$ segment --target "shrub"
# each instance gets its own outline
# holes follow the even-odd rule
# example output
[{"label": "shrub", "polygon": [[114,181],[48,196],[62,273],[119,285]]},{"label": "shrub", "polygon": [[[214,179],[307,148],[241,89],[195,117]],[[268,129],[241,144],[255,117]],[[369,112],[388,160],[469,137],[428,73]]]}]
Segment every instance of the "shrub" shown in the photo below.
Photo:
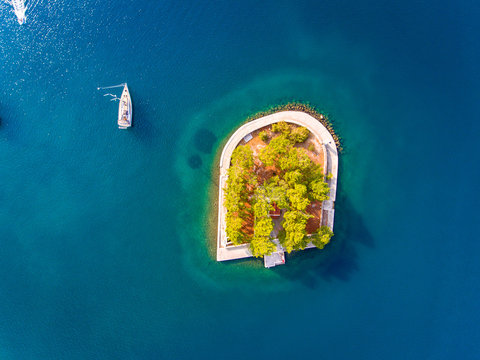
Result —
[{"label": "shrub", "polygon": [[263,148],[260,152],[259,157],[260,161],[267,166],[275,165],[282,156],[287,153],[291,145],[291,141],[284,136],[279,136],[274,138],[270,142],[267,147]]},{"label": "shrub", "polygon": [[260,139],[264,142],[267,142],[269,140],[269,136],[266,131],[261,131],[259,134]]},{"label": "shrub", "polygon": [[290,139],[296,143],[303,143],[309,136],[310,132],[307,128],[303,127],[297,127],[290,132],[289,137]]},{"label": "shrub", "polygon": [[281,133],[286,135],[290,134],[291,130],[289,124],[284,121],[283,121],[276,123],[272,124],[272,131],[275,133]]},{"label": "shrub", "polygon": [[312,152],[316,151],[314,150],[316,149],[314,144],[312,143],[311,142],[308,146],[308,150]]},{"label": "shrub", "polygon": [[310,183],[310,190],[311,190],[309,194],[310,196],[313,200],[324,201],[329,199],[328,195],[330,190],[328,184],[322,180],[320,179],[316,179]]},{"label": "shrub", "polygon": [[334,235],[331,229],[327,226],[321,226],[316,234],[313,235],[311,239],[314,246],[315,245],[318,249],[323,249],[325,245],[329,243],[332,236]]}]

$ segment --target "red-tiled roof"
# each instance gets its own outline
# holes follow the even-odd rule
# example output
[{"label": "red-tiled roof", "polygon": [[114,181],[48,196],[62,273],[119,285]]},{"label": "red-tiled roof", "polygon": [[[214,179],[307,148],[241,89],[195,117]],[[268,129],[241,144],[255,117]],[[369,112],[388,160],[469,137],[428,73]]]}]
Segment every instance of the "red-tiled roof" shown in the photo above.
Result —
[{"label": "red-tiled roof", "polygon": [[269,212],[269,215],[272,217],[280,217],[281,213],[281,209],[278,207],[276,203],[272,203],[272,206],[275,208]]}]

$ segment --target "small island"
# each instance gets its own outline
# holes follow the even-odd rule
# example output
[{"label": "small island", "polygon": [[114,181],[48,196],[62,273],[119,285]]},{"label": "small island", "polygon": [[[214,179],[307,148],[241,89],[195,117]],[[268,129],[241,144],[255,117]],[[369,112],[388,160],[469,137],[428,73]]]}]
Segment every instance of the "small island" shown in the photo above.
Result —
[{"label": "small island", "polygon": [[338,153],[334,138],[322,121],[324,117],[320,114],[318,119],[302,111],[281,111],[249,122],[239,128],[230,138],[224,148],[220,160],[219,196],[217,246],[217,261],[221,261],[252,257],[264,257],[265,268],[285,263],[285,253],[316,247],[322,249],[328,244],[333,235],[334,209],[338,168]]}]

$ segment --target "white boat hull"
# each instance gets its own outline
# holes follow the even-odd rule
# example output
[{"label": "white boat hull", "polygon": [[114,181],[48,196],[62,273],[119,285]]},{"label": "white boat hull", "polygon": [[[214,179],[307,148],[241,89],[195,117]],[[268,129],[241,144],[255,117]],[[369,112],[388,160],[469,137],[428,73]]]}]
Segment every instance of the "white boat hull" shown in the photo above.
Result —
[{"label": "white boat hull", "polygon": [[24,23],[25,23],[26,19],[25,12],[26,12],[26,8],[24,4],[24,0],[12,0],[12,2],[11,2],[14,8],[14,12],[17,17],[18,21],[20,25]]},{"label": "white boat hull", "polygon": [[119,129],[126,129],[132,126],[132,114],[133,110],[131,98],[127,85],[125,84],[120,100],[118,116],[118,125]]}]

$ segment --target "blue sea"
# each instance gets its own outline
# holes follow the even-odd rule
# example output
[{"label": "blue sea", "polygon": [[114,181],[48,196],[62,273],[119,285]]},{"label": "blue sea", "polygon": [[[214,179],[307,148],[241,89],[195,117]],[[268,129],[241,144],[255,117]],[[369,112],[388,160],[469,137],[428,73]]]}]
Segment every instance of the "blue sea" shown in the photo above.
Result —
[{"label": "blue sea", "polygon": [[[19,26],[9,4],[0,3],[0,360],[97,359],[480,359],[480,216],[480,120],[480,4],[475,1],[330,1],[171,1],[27,0],[27,23]],[[287,265],[268,270],[259,259],[218,264],[212,257],[212,239],[207,226],[216,180],[213,170],[216,152],[227,136],[251,114],[288,101],[307,102],[328,115],[343,142],[335,216],[335,236],[328,248],[287,255]],[[134,126],[126,132],[116,129],[117,105],[96,88],[128,82],[134,105]]]}]

